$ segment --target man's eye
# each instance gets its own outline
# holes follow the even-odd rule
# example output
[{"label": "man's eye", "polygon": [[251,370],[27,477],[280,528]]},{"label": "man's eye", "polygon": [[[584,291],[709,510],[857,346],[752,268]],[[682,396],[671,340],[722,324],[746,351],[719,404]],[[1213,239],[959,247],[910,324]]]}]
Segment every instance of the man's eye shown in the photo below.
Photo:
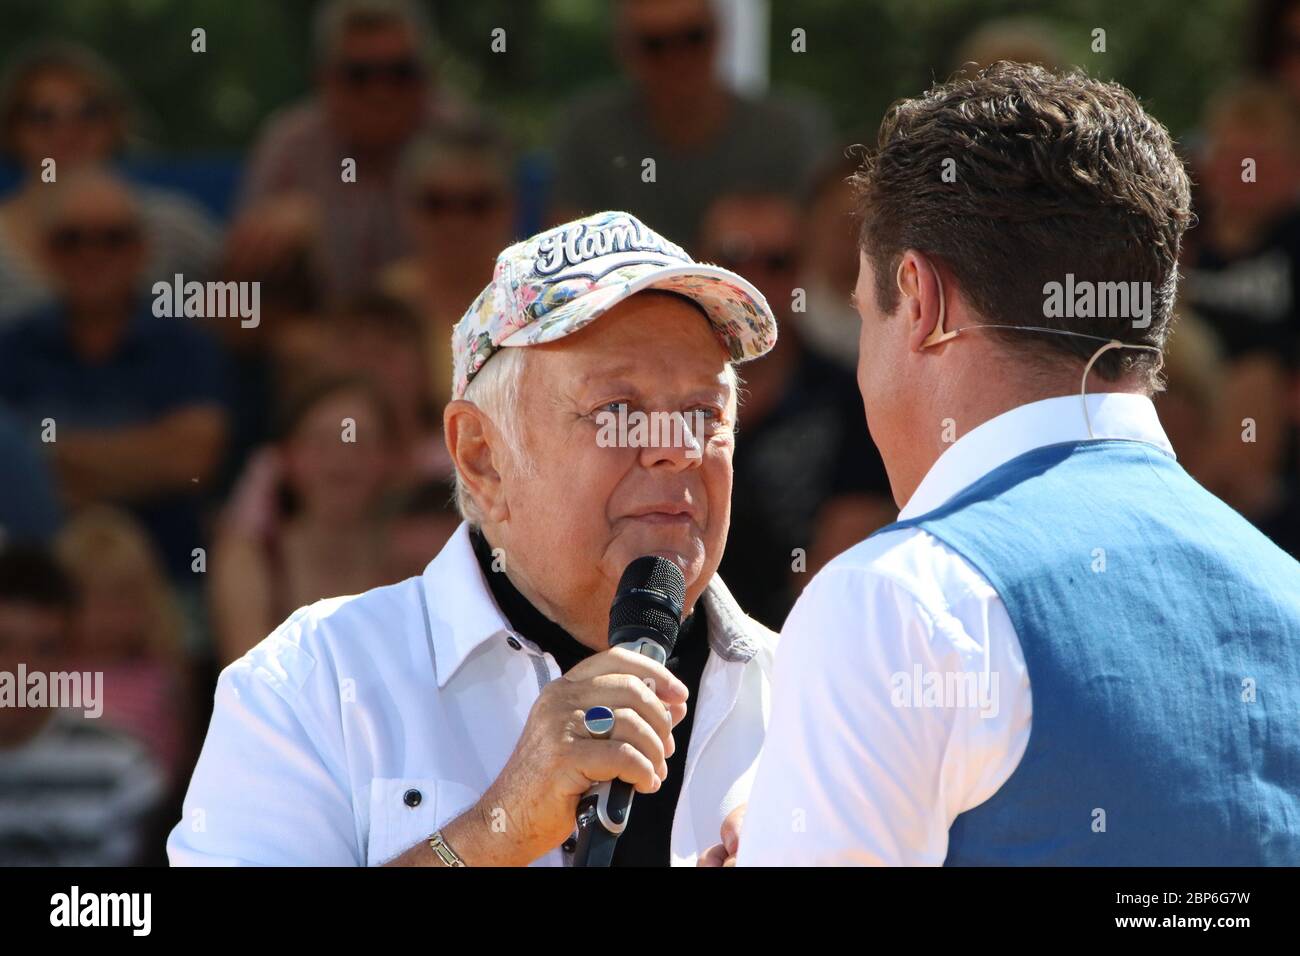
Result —
[{"label": "man's eye", "polygon": [[595,414],[600,415],[605,414],[609,414],[618,416],[627,414],[629,410],[629,404],[625,401],[619,400],[605,403],[595,409]]},{"label": "man's eye", "polygon": [[683,413],[689,421],[701,420],[710,426],[716,426],[722,422],[722,412],[717,408],[710,406],[698,406]]}]

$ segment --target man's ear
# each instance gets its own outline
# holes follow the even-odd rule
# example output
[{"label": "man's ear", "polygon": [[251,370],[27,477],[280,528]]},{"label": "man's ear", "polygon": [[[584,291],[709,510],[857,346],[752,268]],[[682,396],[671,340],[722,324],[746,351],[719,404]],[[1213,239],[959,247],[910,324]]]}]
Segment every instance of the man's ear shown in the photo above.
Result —
[{"label": "man's ear", "polygon": [[444,439],[450,455],[467,491],[478,506],[485,520],[498,522],[508,518],[509,512],[496,457],[502,450],[499,433],[479,407],[466,400],[452,400],[444,410]]},{"label": "man's ear", "polygon": [[936,265],[923,255],[913,250],[907,250],[902,257],[896,275],[896,282],[903,299],[903,319],[907,322],[909,351],[920,351],[932,344],[937,344],[946,330],[938,328],[941,316],[946,311],[943,307],[943,291]]}]

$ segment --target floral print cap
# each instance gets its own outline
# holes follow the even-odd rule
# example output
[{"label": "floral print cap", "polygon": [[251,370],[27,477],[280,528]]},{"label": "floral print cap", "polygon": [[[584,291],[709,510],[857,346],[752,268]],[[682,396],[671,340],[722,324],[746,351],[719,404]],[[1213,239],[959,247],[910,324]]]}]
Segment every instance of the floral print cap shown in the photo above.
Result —
[{"label": "floral print cap", "polygon": [[675,292],[695,301],[709,317],[718,338],[734,362],[755,358],[769,351],[778,339],[775,318],[763,295],[744,278],[720,267],[696,262],[683,249],[660,236],[628,213],[610,210],[552,228],[511,246],[498,255],[492,279],[453,330],[453,398],[462,398],[470,381],[497,349],[547,343],[576,332],[631,295],[651,288]]}]

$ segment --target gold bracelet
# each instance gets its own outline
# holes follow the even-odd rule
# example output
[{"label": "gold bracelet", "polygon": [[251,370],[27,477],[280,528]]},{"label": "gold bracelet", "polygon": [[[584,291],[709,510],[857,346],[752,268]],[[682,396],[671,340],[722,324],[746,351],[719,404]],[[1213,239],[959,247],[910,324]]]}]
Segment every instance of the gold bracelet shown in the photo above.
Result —
[{"label": "gold bracelet", "polygon": [[430,837],[429,844],[431,849],[444,866],[453,867],[466,867],[465,863],[447,843],[439,830]]}]

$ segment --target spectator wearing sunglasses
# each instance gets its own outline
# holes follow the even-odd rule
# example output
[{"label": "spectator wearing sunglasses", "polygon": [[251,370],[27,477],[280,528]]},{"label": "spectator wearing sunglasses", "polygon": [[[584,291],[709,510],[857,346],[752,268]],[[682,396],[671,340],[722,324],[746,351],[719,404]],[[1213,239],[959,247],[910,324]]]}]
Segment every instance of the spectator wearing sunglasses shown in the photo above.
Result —
[{"label": "spectator wearing sunglasses", "polygon": [[[438,88],[426,52],[430,42],[429,30],[419,8],[405,0],[334,0],[321,8],[314,25],[316,96],[269,119],[255,147],[245,182],[242,210],[228,245],[236,270],[253,263],[265,266],[308,245],[320,256],[329,296],[341,300],[363,292],[376,281],[380,271],[406,253],[396,173],[402,151],[421,132],[463,112]],[[343,160],[356,160],[356,182],[342,181]]]},{"label": "spectator wearing sunglasses", "polygon": [[[601,209],[626,209],[669,235],[698,236],[702,214],[711,199],[738,186],[782,192],[797,189],[821,154],[831,131],[824,111],[814,103],[787,97],[745,97],[730,90],[716,72],[721,29],[709,0],[620,0],[615,12],[614,48],[629,84],[588,94],[569,109],[555,136],[555,176],[552,219],[558,222]],[[655,183],[643,182],[643,160],[655,159]]]},{"label": "spectator wearing sunglasses", "polygon": [[[39,208],[49,185],[42,177],[46,160],[54,161],[53,174],[60,180],[79,167],[107,162],[123,152],[132,126],[132,114],[125,91],[114,70],[88,49],[62,41],[34,47],[11,63],[0,89],[0,152],[23,170],[24,178],[18,189],[0,204],[0,324],[53,300],[55,292],[53,278],[44,265]],[[206,277],[220,246],[220,232],[211,218],[194,202],[172,191],[134,186],[143,229],[150,241],[141,276],[142,286],[179,272],[194,280]]]},{"label": "spectator wearing sunglasses", "polygon": [[126,186],[103,170],[79,170],[49,188],[42,232],[46,266],[58,289],[58,302],[15,321],[0,334],[0,401],[18,414],[25,435],[41,442],[51,461],[63,502],[72,510],[96,501],[128,506],[156,541],[175,580],[193,584],[191,550],[204,544],[198,519],[201,495],[218,464],[226,430],[224,377],[219,353],[192,319],[154,317],[150,298],[139,294],[139,277],[148,252],[140,210]]},{"label": "spectator wearing sunglasses", "polygon": [[[895,517],[884,467],[864,421],[854,374],[809,349],[802,327],[807,312],[794,310],[794,290],[801,280],[806,223],[795,202],[780,193],[738,192],[719,197],[706,211],[699,243],[702,258],[746,277],[762,292],[778,319],[783,334],[771,351],[745,368],[745,413],[735,451],[731,533],[721,567],[750,614],[771,628],[779,628],[803,585],[826,560]],[[794,565],[794,549],[801,549],[806,559],[802,566]]]},{"label": "spectator wearing sunglasses", "polygon": [[430,393],[440,411],[451,393],[451,331],[466,307],[491,280],[496,254],[513,240],[516,207],[512,157],[504,137],[490,125],[467,121],[421,138],[409,148],[403,159],[400,176],[404,224],[413,251],[387,270],[380,280],[383,291],[407,303],[420,318],[423,328]]}]

